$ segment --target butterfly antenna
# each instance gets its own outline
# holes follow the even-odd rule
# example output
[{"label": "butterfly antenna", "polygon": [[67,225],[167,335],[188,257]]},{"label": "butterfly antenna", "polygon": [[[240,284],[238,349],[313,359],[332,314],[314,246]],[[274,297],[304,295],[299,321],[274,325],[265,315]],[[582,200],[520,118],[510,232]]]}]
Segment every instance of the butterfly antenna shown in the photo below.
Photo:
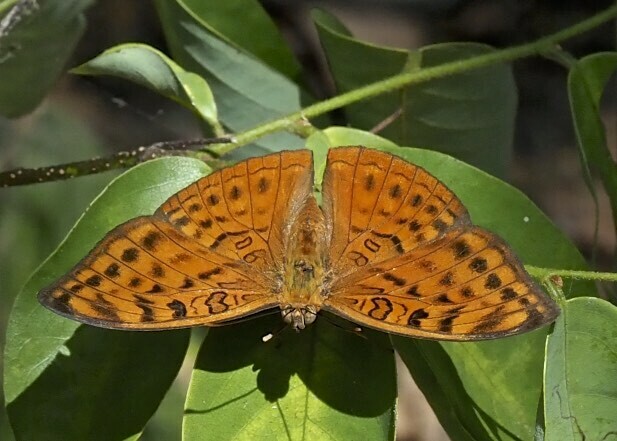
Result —
[{"label": "butterfly antenna", "polygon": [[352,324],[353,327],[343,326],[335,321],[331,318],[325,315],[321,316],[332,325],[346,332],[349,332],[368,341],[368,337],[363,333],[363,328],[357,325]]},{"label": "butterfly antenna", "polygon": [[262,339],[263,343],[266,343],[270,341],[279,336],[282,332],[288,328],[288,323],[284,323],[275,330],[263,336]]}]

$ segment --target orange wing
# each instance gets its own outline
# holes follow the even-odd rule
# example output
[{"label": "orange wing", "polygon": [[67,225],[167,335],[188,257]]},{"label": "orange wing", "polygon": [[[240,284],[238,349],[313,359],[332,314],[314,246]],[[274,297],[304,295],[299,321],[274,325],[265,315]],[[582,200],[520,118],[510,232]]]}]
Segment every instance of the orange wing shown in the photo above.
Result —
[{"label": "orange wing", "polygon": [[170,197],[153,215],[134,219],[115,228],[80,262],[65,276],[39,293],[41,303],[57,313],[82,322],[102,327],[124,329],[166,329],[199,325],[213,325],[236,319],[279,304],[278,293],[283,275],[281,263],[289,229],[287,221],[297,213],[312,194],[313,171],[311,153],[305,151],[285,152],[247,160],[203,178]]},{"label": "orange wing", "polygon": [[361,324],[392,333],[415,337],[451,340],[475,340],[501,337],[534,329],[553,320],[559,312],[557,306],[530,278],[508,246],[494,234],[472,224],[464,206],[446,186],[422,169],[387,153],[353,147],[330,150],[324,179],[323,202],[327,228],[331,231],[330,242],[330,266],[332,283],[323,308]]}]

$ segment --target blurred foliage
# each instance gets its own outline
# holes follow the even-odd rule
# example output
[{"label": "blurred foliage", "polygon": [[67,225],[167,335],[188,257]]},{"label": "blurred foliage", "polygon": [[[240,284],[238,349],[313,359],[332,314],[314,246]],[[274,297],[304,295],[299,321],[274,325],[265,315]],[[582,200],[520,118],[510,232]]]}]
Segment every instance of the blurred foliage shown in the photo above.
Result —
[{"label": "blurred foliage", "polygon": [[[0,189],[0,261],[5,263],[0,266],[0,329],[5,329],[13,300],[30,274],[44,260],[63,238],[92,200],[113,176],[101,174],[85,178],[78,184],[68,181],[21,187]],[[16,164],[33,167],[74,160],[76,155],[86,158],[98,155],[103,152],[100,142],[83,121],[57,107],[51,108],[44,107],[18,124],[12,124],[0,119],[0,162],[4,169]],[[0,422],[0,439],[8,439],[8,425],[3,420],[4,410],[3,406]],[[4,331],[0,340],[0,360],[4,353]]]}]

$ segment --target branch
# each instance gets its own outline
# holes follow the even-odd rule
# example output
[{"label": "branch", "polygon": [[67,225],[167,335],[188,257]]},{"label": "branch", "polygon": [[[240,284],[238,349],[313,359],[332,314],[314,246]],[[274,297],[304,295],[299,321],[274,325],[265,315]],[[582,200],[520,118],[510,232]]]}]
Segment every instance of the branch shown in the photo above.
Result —
[{"label": "branch", "polygon": [[533,276],[543,281],[544,281],[555,276],[580,280],[606,281],[607,282],[617,282],[617,273],[613,273],[589,271],[558,269],[535,267],[536,266],[525,265],[525,269]]},{"label": "branch", "polygon": [[[200,138],[189,140],[160,142],[147,146],[142,146],[131,151],[118,152],[109,156],[45,167],[35,168],[19,168],[0,172],[0,187],[14,186],[62,180],[118,169],[128,168],[145,161],[164,156],[186,155],[190,150],[199,149],[205,145],[227,143],[234,142],[232,137],[222,137],[220,138]],[[219,156],[213,152],[208,152],[211,159]]]}]

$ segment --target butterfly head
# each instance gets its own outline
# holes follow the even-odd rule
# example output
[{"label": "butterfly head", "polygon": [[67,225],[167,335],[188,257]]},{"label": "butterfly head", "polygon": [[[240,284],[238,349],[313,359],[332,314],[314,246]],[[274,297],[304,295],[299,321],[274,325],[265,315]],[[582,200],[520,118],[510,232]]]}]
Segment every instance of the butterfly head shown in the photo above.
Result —
[{"label": "butterfly head", "polygon": [[291,325],[294,330],[299,331],[303,329],[308,325],[313,323],[317,317],[318,308],[313,305],[302,306],[284,305],[281,312],[285,322]]}]

